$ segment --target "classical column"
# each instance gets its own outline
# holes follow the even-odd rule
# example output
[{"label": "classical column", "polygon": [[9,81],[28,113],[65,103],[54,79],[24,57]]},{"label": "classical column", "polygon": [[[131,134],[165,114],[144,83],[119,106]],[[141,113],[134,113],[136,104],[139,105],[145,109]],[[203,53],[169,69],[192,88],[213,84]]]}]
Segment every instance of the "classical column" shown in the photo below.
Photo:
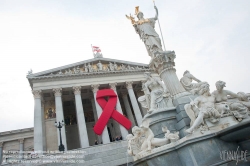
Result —
[{"label": "classical column", "polygon": [[79,135],[79,137],[81,148],[89,147],[89,143],[87,129],[85,119],[83,107],[82,103],[81,92],[81,86],[75,86],[77,87],[73,87],[74,92],[75,96],[76,112],[77,116],[77,120]]},{"label": "classical column", "polygon": [[45,101],[43,100],[41,101],[42,111],[42,129],[44,134],[43,135],[43,151],[46,151],[46,135],[45,132],[46,134],[45,125],[45,118],[44,113],[45,109],[44,111],[45,103]]},{"label": "classical column", "polygon": [[23,153],[24,149],[24,139],[20,139],[18,140],[19,142],[19,158],[21,161],[24,157]]},{"label": "classical column", "polygon": [[135,97],[136,95],[137,102],[141,111],[142,116],[144,117],[147,113],[147,111],[145,107],[144,109],[138,101],[138,98],[141,96],[138,95],[138,91],[134,91],[135,93]]},{"label": "classical column", "polygon": [[127,95],[127,93],[123,92],[122,91],[122,96],[126,111],[127,115],[129,119],[132,123],[132,126],[136,126],[136,124],[133,116],[132,111],[130,107]]},{"label": "classical column", "polygon": [[32,91],[34,98],[34,130],[34,151],[38,152],[39,151],[43,151],[43,135],[46,133],[43,133],[43,123],[42,121],[44,117],[41,115],[43,115],[42,112],[41,97],[41,90],[34,90]]},{"label": "classical column", "polygon": [[174,100],[175,99],[185,96],[190,95],[190,93],[186,92],[186,91],[181,84],[176,74],[176,69],[174,68],[175,64],[174,60],[176,57],[175,52],[173,51],[164,51],[162,52],[157,52],[155,57],[151,59],[149,66],[150,68],[155,70],[159,75],[165,84],[165,85],[171,94],[172,95],[174,96]]},{"label": "classical column", "polygon": [[[114,90],[114,91],[117,95],[117,100],[116,107],[117,111],[121,113],[122,114],[123,114],[119,99],[116,89],[116,87],[117,83],[109,83],[110,88],[113,90]],[[119,125],[119,129],[120,127],[121,134],[124,140],[125,140],[127,135],[128,135],[128,133],[127,129],[120,124]]]},{"label": "classical column", "polygon": [[0,142],[0,166],[2,162],[3,150],[3,142]]},{"label": "classical column", "polygon": [[138,105],[137,100],[134,93],[133,88],[132,86],[133,82],[126,82],[126,86],[128,90],[129,98],[130,96],[130,101],[131,101],[134,112],[138,126],[140,126],[142,122],[142,117],[141,112]]},{"label": "classical column", "polygon": [[[99,84],[94,84],[96,85],[91,85],[93,91],[95,104],[98,117],[98,118],[100,117],[102,113],[102,109],[98,103],[97,104],[96,98],[96,94],[99,89]],[[102,138],[103,144],[110,143],[109,135],[108,133],[107,126],[106,126],[103,131],[102,136],[101,134]]]},{"label": "classical column", "polygon": [[[94,120],[95,122],[96,123],[98,119],[97,112],[95,105],[94,97],[92,97],[91,100],[92,107],[94,116]],[[102,140],[101,136],[98,135],[94,133],[96,137],[96,139],[97,139],[99,143],[103,141]]]},{"label": "classical column", "polygon": [[[56,119],[57,123],[62,121],[62,120],[64,121],[63,107],[62,102],[62,97],[61,99],[62,93],[62,88],[56,88],[54,89],[53,89],[55,97],[56,114]],[[67,151],[67,147],[66,134],[65,127],[64,125],[61,129],[62,143],[64,145],[65,149],[65,151]],[[59,131],[57,128],[58,142],[58,147],[60,143],[60,136]]]}]

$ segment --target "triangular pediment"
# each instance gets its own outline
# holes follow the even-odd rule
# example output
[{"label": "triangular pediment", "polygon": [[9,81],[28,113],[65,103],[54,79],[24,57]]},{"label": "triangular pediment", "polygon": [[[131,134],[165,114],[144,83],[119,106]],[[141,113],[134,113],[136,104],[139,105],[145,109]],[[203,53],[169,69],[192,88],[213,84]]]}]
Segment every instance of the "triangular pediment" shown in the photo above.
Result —
[{"label": "triangular pediment", "polygon": [[107,73],[128,72],[148,70],[149,68],[147,64],[132,62],[120,60],[105,58],[100,58],[95,58],[75,63],[63,66],[48,70],[36,73],[31,73],[26,77],[29,79],[36,78],[61,77],[65,77],[75,75],[90,75],[99,73],[103,73],[103,74]]}]

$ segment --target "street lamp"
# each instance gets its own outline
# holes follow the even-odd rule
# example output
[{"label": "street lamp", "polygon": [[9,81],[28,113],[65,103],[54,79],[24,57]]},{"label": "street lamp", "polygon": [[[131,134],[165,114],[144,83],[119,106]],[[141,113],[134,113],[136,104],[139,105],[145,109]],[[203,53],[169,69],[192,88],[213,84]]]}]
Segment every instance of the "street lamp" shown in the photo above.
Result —
[{"label": "street lamp", "polygon": [[55,122],[55,127],[59,129],[60,139],[59,151],[64,151],[65,149],[63,144],[62,143],[61,130],[61,128],[65,125],[63,119],[61,123],[59,120],[58,125],[56,121]]}]

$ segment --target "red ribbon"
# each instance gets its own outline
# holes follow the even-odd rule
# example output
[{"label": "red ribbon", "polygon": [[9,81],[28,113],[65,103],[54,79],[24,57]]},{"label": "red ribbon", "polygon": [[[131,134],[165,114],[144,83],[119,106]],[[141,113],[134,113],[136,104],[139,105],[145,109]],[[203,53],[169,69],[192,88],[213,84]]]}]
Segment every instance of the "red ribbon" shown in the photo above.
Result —
[{"label": "red ribbon", "polygon": [[[127,130],[130,129],[132,124],[130,120],[116,110],[115,109],[117,101],[117,96],[115,92],[111,89],[103,89],[105,90],[101,90],[97,91],[96,100],[100,106],[103,110],[102,114],[101,115],[96,123],[94,127],[94,132],[99,135],[101,135],[111,116],[114,120],[115,120],[120,124],[126,128]],[[104,97],[109,97],[108,101],[106,101]]]}]

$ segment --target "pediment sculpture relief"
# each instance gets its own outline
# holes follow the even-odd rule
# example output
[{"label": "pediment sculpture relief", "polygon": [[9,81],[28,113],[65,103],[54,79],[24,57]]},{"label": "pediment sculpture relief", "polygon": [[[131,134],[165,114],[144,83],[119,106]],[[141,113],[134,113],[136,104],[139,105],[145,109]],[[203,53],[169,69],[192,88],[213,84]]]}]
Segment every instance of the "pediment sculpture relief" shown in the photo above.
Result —
[{"label": "pediment sculpture relief", "polygon": [[99,61],[94,63],[93,62],[89,63],[85,63],[82,67],[80,66],[76,66],[71,68],[65,69],[45,75],[46,76],[63,75],[67,75],[80,74],[87,73],[104,72],[122,71],[144,70],[149,68],[144,66],[128,65],[122,64],[114,62],[103,62]]}]

